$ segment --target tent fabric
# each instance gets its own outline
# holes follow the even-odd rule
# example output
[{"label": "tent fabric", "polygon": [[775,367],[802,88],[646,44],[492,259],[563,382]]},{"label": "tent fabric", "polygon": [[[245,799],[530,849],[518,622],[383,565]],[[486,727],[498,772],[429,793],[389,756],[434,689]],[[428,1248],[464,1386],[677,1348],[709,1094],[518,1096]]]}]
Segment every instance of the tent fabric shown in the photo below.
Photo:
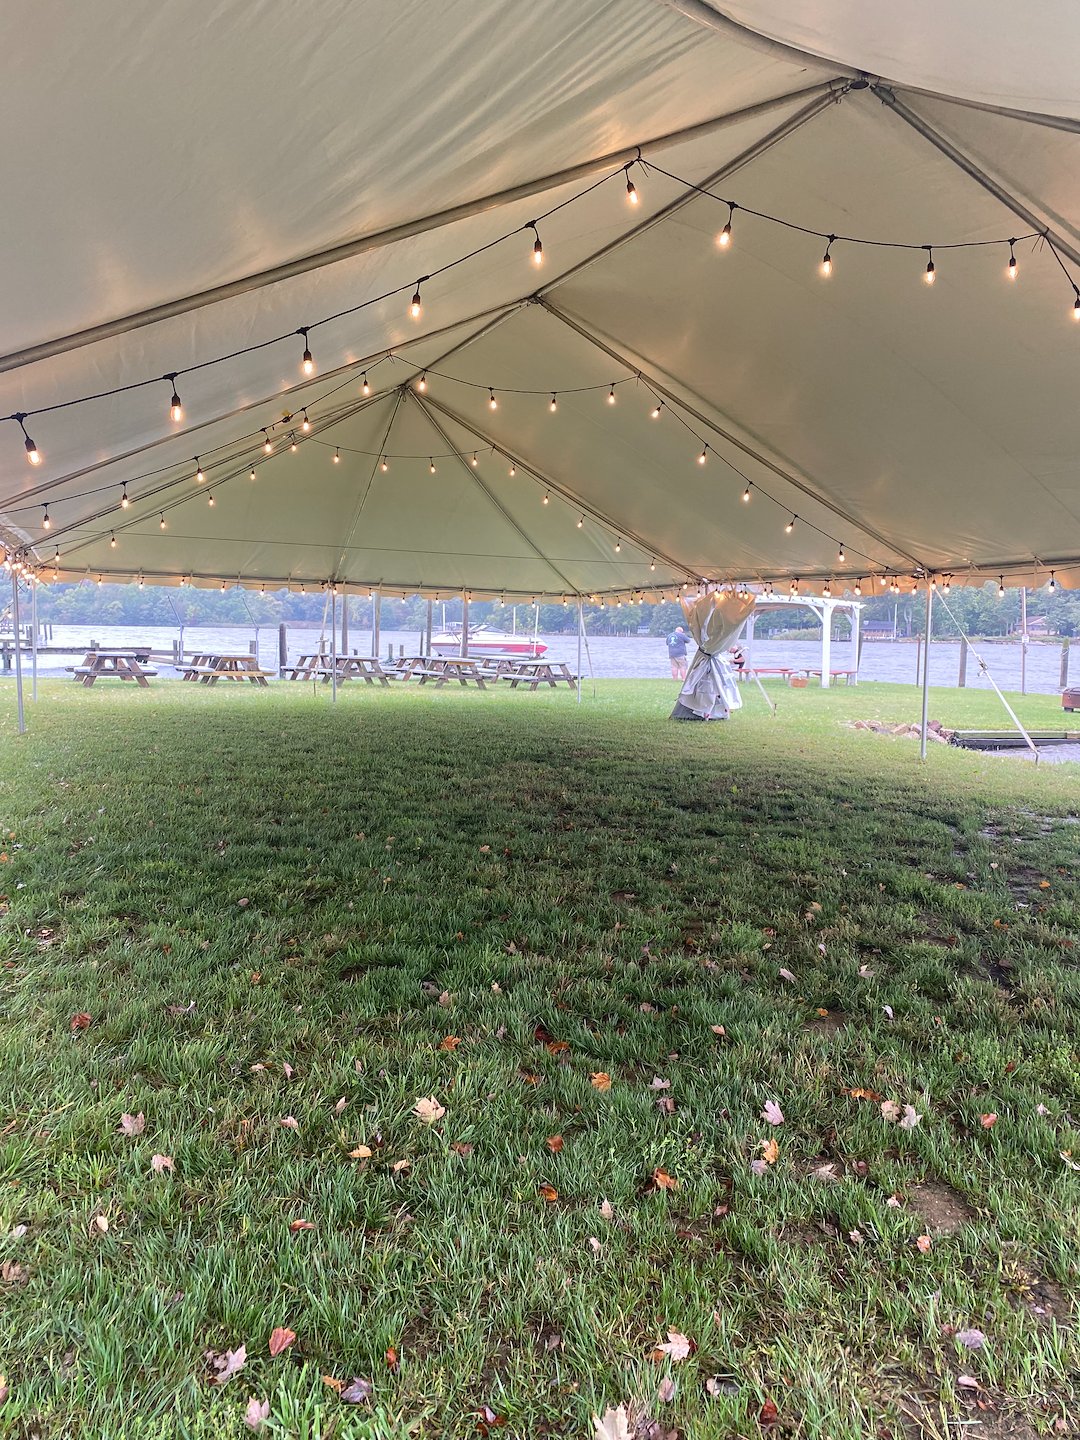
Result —
[{"label": "tent fabric", "polygon": [[682,602],[682,610],[698,648],[691,663],[671,717],[675,719],[724,720],[743,704],[733,668],[722,653],[754,608],[755,598],[724,591],[704,594]]},{"label": "tent fabric", "polygon": [[[702,0],[369,0],[312,0],[301,27],[288,0],[199,0],[179,14],[105,0],[78,22],[55,0],[15,0],[1,66],[0,115],[34,146],[0,156],[14,204],[5,224],[0,416],[24,413],[43,464],[28,466],[18,423],[0,420],[0,541],[58,579],[108,579],[532,597],[671,598],[722,582],[878,593],[897,580],[1080,584],[1080,414],[1073,400],[1080,328],[1070,318],[1080,272],[1080,202],[1069,180],[1080,157],[1080,96],[1067,62],[1080,22],[1071,6],[1024,22],[1019,44],[1002,45],[1014,7],[992,0],[910,26],[883,6],[816,0],[794,17],[764,0],[715,7]],[[823,234],[908,243],[908,251],[836,242],[831,277],[819,274]],[[695,185],[737,202],[730,247],[716,245],[729,209]],[[170,373],[180,374],[183,421],[169,420]],[[1050,231],[1015,245],[1020,278],[1006,279],[1009,237]],[[888,85],[849,89],[850,75],[866,69]],[[928,242],[935,242],[936,285],[922,284]],[[411,319],[407,301],[422,276],[423,315]],[[308,342],[317,368],[308,378],[298,364]]]}]

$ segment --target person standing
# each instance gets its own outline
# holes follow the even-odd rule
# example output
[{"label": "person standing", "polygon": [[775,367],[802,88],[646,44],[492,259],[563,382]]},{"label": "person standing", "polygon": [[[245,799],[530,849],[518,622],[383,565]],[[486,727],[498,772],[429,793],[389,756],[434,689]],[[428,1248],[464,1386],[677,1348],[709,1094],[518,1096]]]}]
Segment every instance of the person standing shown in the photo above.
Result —
[{"label": "person standing", "polygon": [[667,636],[666,641],[671,669],[672,679],[686,680],[687,670],[687,656],[689,637],[683,626],[679,625],[676,629]]}]

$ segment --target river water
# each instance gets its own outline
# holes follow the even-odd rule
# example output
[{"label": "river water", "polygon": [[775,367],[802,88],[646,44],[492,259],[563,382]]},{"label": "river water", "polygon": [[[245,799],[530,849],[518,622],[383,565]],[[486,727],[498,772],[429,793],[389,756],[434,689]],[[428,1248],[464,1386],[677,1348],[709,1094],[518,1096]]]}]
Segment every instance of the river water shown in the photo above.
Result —
[{"label": "river water", "polygon": [[[583,652],[583,673],[602,678],[641,678],[670,676],[663,636],[590,636]],[[168,650],[182,636],[179,627],[125,626],[57,626],[52,629],[51,647],[63,646],[69,652],[40,656],[39,674],[52,674],[77,661],[92,643],[121,649],[147,643],[157,650]],[[261,665],[278,669],[278,627],[191,627],[183,628],[183,647],[245,653],[256,639]],[[860,680],[917,684],[919,647],[915,640],[866,640],[862,650]],[[805,640],[754,640],[750,662],[761,667],[816,667],[820,665],[820,637],[812,635]],[[1030,642],[1027,653],[1026,688],[1029,693],[1059,693],[1061,642]],[[1020,692],[1022,646],[1015,641],[991,641],[976,646],[1002,690]],[[930,682],[937,687],[957,685],[961,643],[944,640],[931,644]],[[289,659],[319,648],[320,627],[290,625],[287,632]],[[384,657],[391,646],[394,652],[416,653],[420,645],[419,631],[382,630],[380,649]],[[577,636],[567,634],[542,636],[548,646],[547,656],[577,666]],[[848,642],[833,642],[830,667],[835,670],[855,668],[854,646]],[[967,686],[977,689],[991,688],[974,655],[968,654]],[[371,633],[353,626],[348,647],[359,654],[371,654]],[[1073,658],[1073,683],[1080,685],[1080,658]],[[171,670],[159,663],[159,671],[168,676]]]}]

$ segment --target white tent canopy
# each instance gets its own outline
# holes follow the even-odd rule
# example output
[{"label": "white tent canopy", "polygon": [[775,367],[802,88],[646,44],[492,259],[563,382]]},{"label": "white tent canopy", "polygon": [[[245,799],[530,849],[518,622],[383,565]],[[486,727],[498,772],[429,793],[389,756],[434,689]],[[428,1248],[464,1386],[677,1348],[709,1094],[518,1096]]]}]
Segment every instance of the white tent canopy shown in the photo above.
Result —
[{"label": "white tent canopy", "polygon": [[[301,15],[285,0],[170,8],[102,0],[83,21],[53,0],[14,0],[1,67],[7,179],[0,416],[20,415],[43,460],[28,466],[18,420],[0,424],[0,537],[51,576],[318,586],[522,596],[672,594],[697,580],[881,586],[893,574],[1080,584],[1080,410],[1074,400],[1080,330],[1070,319],[1080,272],[1080,86],[1073,68],[1080,12],[1059,2],[1017,19],[1005,0],[905,7],[825,0],[793,7],[757,0],[717,8],[703,0],[314,0]],[[909,250],[834,240],[828,279],[819,268],[830,235],[911,245]],[[175,372],[183,419],[168,417]],[[931,243],[936,284],[922,284]],[[716,244],[730,213],[732,244]]]}]

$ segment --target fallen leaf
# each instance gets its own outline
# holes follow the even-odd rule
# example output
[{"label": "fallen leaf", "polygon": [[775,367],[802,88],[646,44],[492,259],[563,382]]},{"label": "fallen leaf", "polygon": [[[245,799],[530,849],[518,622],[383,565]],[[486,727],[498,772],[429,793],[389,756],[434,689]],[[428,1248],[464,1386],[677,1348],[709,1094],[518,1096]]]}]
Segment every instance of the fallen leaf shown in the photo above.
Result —
[{"label": "fallen leaf", "polygon": [[883,1005],[882,1008],[883,1012],[891,1022],[894,1018],[894,1013],[893,1008],[889,1005]]},{"label": "fallen leaf", "polygon": [[325,1373],[321,1378],[324,1385],[333,1390],[340,1396],[345,1386],[345,1382]]},{"label": "fallen leaf", "polygon": [[234,1350],[219,1352],[207,1350],[204,1357],[208,1362],[212,1372],[210,1383],[216,1385],[223,1385],[246,1365],[246,1346],[242,1344]]},{"label": "fallen leaf", "polygon": [[297,1131],[299,1130],[299,1123],[296,1118],[290,1115],[282,1118],[279,1123],[282,1127]]},{"label": "fallen leaf", "polygon": [[917,1237],[916,1244],[921,1253],[925,1254],[930,1251],[932,1242],[929,1235],[924,1234]]},{"label": "fallen leaf", "polygon": [[5,1375],[0,1374],[0,1405],[3,1405],[9,1397],[10,1391]]},{"label": "fallen leaf", "polygon": [[315,1225],[311,1222],[305,1219],[295,1219],[289,1223],[289,1231],[294,1234],[303,1231],[315,1230]]},{"label": "fallen leaf", "polygon": [[151,1167],[154,1173],[160,1175],[166,1171],[173,1172],[175,1168],[173,1157],[167,1155],[154,1153],[151,1158]]},{"label": "fallen leaf", "polygon": [[674,1380],[669,1376],[665,1376],[660,1382],[657,1391],[657,1401],[662,1404],[670,1403],[674,1398],[676,1391],[676,1386]]},{"label": "fallen leaf", "polygon": [[996,1113],[991,1112],[980,1116],[980,1123],[984,1129],[991,1129],[997,1122],[998,1117]]},{"label": "fallen leaf", "polygon": [[462,1042],[462,1037],[455,1035],[448,1035],[443,1038],[438,1047],[439,1051],[452,1052],[459,1047]]},{"label": "fallen leaf", "polygon": [[650,1083],[649,1088],[653,1090],[661,1090],[670,1088],[671,1081],[655,1075]]},{"label": "fallen leaf", "polygon": [[498,1414],[489,1406],[485,1404],[479,1407],[476,1412],[476,1429],[483,1436],[488,1436],[493,1429],[500,1428],[506,1425],[506,1417]]},{"label": "fallen leaf", "polygon": [[105,1215],[100,1213],[93,1216],[91,1222],[91,1236],[95,1232],[102,1234],[108,1233],[109,1227],[109,1221]]},{"label": "fallen leaf", "polygon": [[876,1102],[881,1100],[880,1094],[874,1090],[864,1087],[855,1087],[846,1092],[853,1098]]},{"label": "fallen leaf", "polygon": [[899,1121],[899,1128],[909,1131],[914,1129],[920,1122],[923,1117],[909,1104],[903,1105],[903,1114]]},{"label": "fallen leaf", "polygon": [[0,1282],[13,1287],[17,1287],[26,1283],[29,1277],[25,1268],[17,1262],[6,1260],[0,1263]]},{"label": "fallen leaf", "polygon": [[292,1066],[287,1062],[282,1062],[282,1071],[286,1080],[290,1080],[295,1072]]},{"label": "fallen leaf", "polygon": [[601,1202],[599,1206],[599,1212],[602,1218],[608,1221],[614,1220],[614,1210],[609,1200],[605,1198]]},{"label": "fallen leaf", "polygon": [[353,1150],[349,1152],[349,1158],[356,1159],[363,1159],[370,1158],[374,1152],[366,1145],[360,1144]]},{"label": "fallen leaf", "polygon": [[602,1417],[593,1415],[594,1433],[593,1440],[631,1440],[631,1435],[628,1411],[625,1405],[621,1404],[616,1409],[608,1408]]},{"label": "fallen leaf", "polygon": [[977,1328],[967,1328],[956,1332],[955,1338],[958,1343],[970,1350],[980,1349],[985,1344],[985,1334]]},{"label": "fallen leaf", "polygon": [[652,1173],[651,1180],[655,1189],[673,1191],[678,1188],[679,1182],[661,1167],[656,1167]]},{"label": "fallen leaf", "polygon": [[593,1087],[599,1091],[603,1092],[610,1091],[612,1082],[610,1075],[606,1072],[596,1072],[590,1074],[590,1081]]},{"label": "fallen leaf", "polygon": [[594,1256],[599,1257],[602,1251],[602,1244],[596,1236],[590,1236],[587,1242]]},{"label": "fallen leaf", "polygon": [[420,1098],[415,1104],[413,1111],[417,1118],[426,1124],[431,1125],[440,1119],[445,1115],[445,1109],[434,1096]]},{"label": "fallen leaf", "polygon": [[443,990],[438,996],[438,1004],[443,1008],[450,1008],[453,1004],[453,996],[449,991]]},{"label": "fallen leaf", "polygon": [[780,968],[778,972],[780,978],[792,983],[796,982],[796,976],[789,970],[785,968]]},{"label": "fallen leaf", "polygon": [[350,1383],[339,1392],[343,1402],[349,1404],[359,1404],[369,1399],[372,1393],[372,1383],[362,1377],[353,1377]]},{"label": "fallen leaf", "polygon": [[564,1143],[561,1133],[547,1137],[545,1143],[548,1149],[553,1153],[557,1154],[562,1151]]},{"label": "fallen leaf", "polygon": [[558,1193],[557,1189],[549,1184],[546,1183],[539,1186],[538,1192],[541,1198],[548,1203],[554,1203],[558,1198]]},{"label": "fallen leaf", "polygon": [[123,1113],[120,1119],[119,1129],[120,1133],[128,1137],[134,1137],[142,1134],[145,1128],[145,1116],[141,1111],[134,1115]]},{"label": "fallen leaf", "polygon": [[70,1022],[70,1027],[73,1032],[84,1030],[92,1023],[92,1018],[90,1014],[86,1012],[79,1012],[72,1016]]},{"label": "fallen leaf", "polygon": [[766,1174],[768,1170],[768,1166],[766,1161],[759,1158],[754,1158],[750,1163],[750,1168],[752,1173],[759,1176]]},{"label": "fallen leaf", "polygon": [[758,1416],[758,1422],[761,1427],[766,1428],[776,1425],[779,1420],[779,1413],[776,1404],[771,1398],[767,1398],[762,1406]]},{"label": "fallen leaf", "polygon": [[473,1154],[474,1146],[467,1142],[453,1142],[450,1148],[461,1157],[467,1158]]},{"label": "fallen leaf", "polygon": [[269,1338],[269,1352],[272,1357],[277,1357],[293,1344],[298,1336],[292,1330],[284,1327],[275,1327]]},{"label": "fallen leaf", "polygon": [[779,1148],[777,1140],[774,1136],[767,1141],[761,1142],[761,1146],[765,1163],[769,1165],[776,1163],[779,1155]]},{"label": "fallen leaf", "polygon": [[767,1100],[762,1111],[762,1118],[768,1123],[774,1126],[778,1126],[784,1122],[784,1115],[779,1105],[775,1102],[771,1100]]},{"label": "fallen leaf", "polygon": [[858,973],[861,978],[871,978],[877,973],[867,965],[860,966]]},{"label": "fallen leaf", "polygon": [[336,1116],[340,1115],[346,1107],[348,1102],[346,1097],[342,1095],[333,1107],[333,1114]]},{"label": "fallen leaf", "polygon": [[404,1158],[394,1161],[391,1168],[393,1174],[400,1173],[410,1168],[411,1162],[408,1158]]},{"label": "fallen leaf", "polygon": [[667,1331],[668,1338],[666,1342],[661,1343],[656,1346],[656,1352],[661,1356],[667,1355],[673,1363],[678,1363],[687,1359],[695,1347],[693,1343],[687,1336],[673,1329]]},{"label": "fallen leaf", "polygon": [[398,1354],[395,1346],[389,1345],[385,1352],[385,1360],[387,1367],[391,1373],[396,1373],[399,1368],[399,1363]]},{"label": "fallen leaf", "polygon": [[9,1233],[10,1238],[16,1240],[23,1238],[28,1232],[28,1226],[25,1224],[20,1224],[13,1227]]},{"label": "fallen leaf", "polygon": [[886,1100],[881,1103],[880,1110],[884,1120],[894,1123],[899,1121],[902,1112],[898,1103],[891,1100]]},{"label": "fallen leaf", "polygon": [[253,1432],[259,1433],[263,1430],[268,1419],[270,1410],[269,1401],[265,1400],[261,1401],[254,1397],[250,1397],[244,1414],[244,1425]]},{"label": "fallen leaf", "polygon": [[957,1385],[962,1388],[974,1390],[980,1390],[982,1387],[975,1377],[967,1375],[961,1375],[957,1377]]},{"label": "fallen leaf", "polygon": [[710,1027],[712,1032],[713,1033],[721,1037],[726,1037],[726,1028],[722,1025],[715,1024]]}]

